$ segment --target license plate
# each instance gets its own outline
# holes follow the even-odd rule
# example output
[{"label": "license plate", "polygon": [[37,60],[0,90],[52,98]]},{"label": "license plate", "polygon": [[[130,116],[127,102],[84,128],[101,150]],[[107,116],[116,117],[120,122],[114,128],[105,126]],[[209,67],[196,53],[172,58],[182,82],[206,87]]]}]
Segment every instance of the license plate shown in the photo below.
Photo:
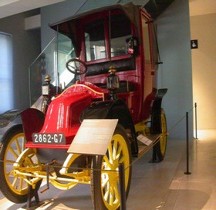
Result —
[{"label": "license plate", "polygon": [[55,134],[57,133],[43,133],[45,134],[38,133],[34,133],[33,136],[33,143],[38,144],[64,144],[66,143],[64,134],[59,133]]}]

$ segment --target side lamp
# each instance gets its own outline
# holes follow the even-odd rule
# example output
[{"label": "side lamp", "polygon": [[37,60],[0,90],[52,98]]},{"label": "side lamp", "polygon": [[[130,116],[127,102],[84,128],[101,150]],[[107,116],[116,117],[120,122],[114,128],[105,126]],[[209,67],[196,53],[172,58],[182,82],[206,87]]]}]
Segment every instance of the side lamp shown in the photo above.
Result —
[{"label": "side lamp", "polygon": [[111,99],[115,100],[116,98],[117,100],[116,91],[119,87],[119,78],[116,74],[116,70],[112,65],[109,69],[109,74],[107,78],[107,88],[110,92]]}]

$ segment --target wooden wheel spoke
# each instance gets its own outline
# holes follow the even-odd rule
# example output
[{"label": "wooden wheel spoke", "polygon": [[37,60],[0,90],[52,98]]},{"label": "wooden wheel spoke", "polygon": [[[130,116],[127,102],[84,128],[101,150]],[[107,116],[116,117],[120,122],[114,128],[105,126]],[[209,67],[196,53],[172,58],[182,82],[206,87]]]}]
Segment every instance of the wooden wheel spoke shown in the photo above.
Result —
[{"label": "wooden wheel spoke", "polygon": [[120,194],[117,183],[114,187],[115,200],[118,200],[119,202],[120,198]]},{"label": "wooden wheel spoke", "polygon": [[16,147],[19,154],[21,154],[22,150],[22,149],[18,140],[17,138],[15,142],[16,142]]},{"label": "wooden wheel spoke", "polygon": [[120,196],[119,193],[118,185],[117,184],[118,182],[117,181],[115,182],[110,183],[109,191],[109,195],[108,198],[109,196],[109,201],[108,201],[111,206],[118,201],[119,201]]},{"label": "wooden wheel spoke", "polygon": [[[7,177],[14,177],[13,176],[11,169],[9,172],[5,173]],[[12,176],[10,176],[10,175],[11,175]]]},{"label": "wooden wheel spoke", "polygon": [[5,163],[9,165],[10,163],[11,165],[15,163],[15,160],[10,160],[8,159],[4,161]]},{"label": "wooden wheel spoke", "polygon": [[112,167],[112,165],[110,161],[107,156],[104,156],[104,166],[105,164],[104,170],[109,169],[113,168]]},{"label": "wooden wheel spoke", "polygon": [[125,157],[124,156],[120,156],[119,159],[119,164],[122,163],[126,162],[125,161]]},{"label": "wooden wheel spoke", "polygon": [[110,187],[109,196],[109,204],[112,205],[114,201],[114,192],[113,187],[114,186]]},{"label": "wooden wheel spoke", "polygon": [[102,188],[105,188],[109,182],[108,176],[103,176],[102,181]]},{"label": "wooden wheel spoke", "polygon": [[16,185],[18,179],[16,178],[18,177],[14,177],[13,182],[10,184],[15,188],[17,188]]},{"label": "wooden wheel spoke", "polygon": [[108,147],[108,154],[109,162],[112,163],[113,163],[113,149],[111,143]]},{"label": "wooden wheel spoke", "polygon": [[17,159],[18,157],[19,156],[11,146],[9,146],[8,150],[11,152],[13,156]]},{"label": "wooden wheel spoke", "polygon": [[113,144],[113,154],[112,155],[114,160],[116,157],[117,153],[118,145],[117,141],[114,141]]},{"label": "wooden wheel spoke", "polygon": [[122,149],[122,145],[119,145],[118,148],[117,152],[117,156],[115,156],[119,159],[121,157]]},{"label": "wooden wheel spoke", "polygon": [[20,178],[19,184],[20,188],[20,190],[23,190],[25,188],[25,184],[24,179]]},{"label": "wooden wheel spoke", "polygon": [[103,190],[105,191],[104,195],[104,199],[107,201],[108,201],[110,193],[110,186],[108,182],[105,188],[104,186],[105,189]]}]

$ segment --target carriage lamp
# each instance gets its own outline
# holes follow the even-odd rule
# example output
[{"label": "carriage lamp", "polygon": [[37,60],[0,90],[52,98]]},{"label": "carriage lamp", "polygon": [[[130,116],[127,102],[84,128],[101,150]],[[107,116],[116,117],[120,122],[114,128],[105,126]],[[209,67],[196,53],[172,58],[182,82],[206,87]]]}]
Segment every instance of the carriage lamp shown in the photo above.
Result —
[{"label": "carriage lamp", "polygon": [[127,44],[127,50],[128,54],[133,55],[137,53],[137,51],[138,43],[137,38],[133,37],[131,37],[126,40]]},{"label": "carriage lamp", "polygon": [[116,70],[112,65],[109,69],[109,74],[107,78],[107,88],[110,92],[110,94],[112,99],[116,99],[116,91],[119,87],[119,78],[116,74]]},{"label": "carriage lamp", "polygon": [[42,86],[42,95],[45,96],[49,96],[50,92],[50,85],[51,77],[48,75],[46,75],[44,80],[44,84]]}]

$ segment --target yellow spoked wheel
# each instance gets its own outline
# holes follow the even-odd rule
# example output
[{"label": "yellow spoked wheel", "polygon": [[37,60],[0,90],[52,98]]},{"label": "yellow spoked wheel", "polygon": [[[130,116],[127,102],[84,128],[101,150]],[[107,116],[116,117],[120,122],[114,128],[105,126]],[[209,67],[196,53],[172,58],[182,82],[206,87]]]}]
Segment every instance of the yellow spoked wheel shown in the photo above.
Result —
[{"label": "yellow spoked wheel", "polygon": [[160,151],[162,156],[164,157],[166,152],[167,140],[167,126],[166,117],[164,112],[162,109],[161,114],[161,130],[160,145]]},{"label": "yellow spoked wheel", "polygon": [[109,145],[105,156],[98,156],[93,159],[92,182],[92,189],[94,204],[95,209],[108,209],[110,210],[119,209],[120,205],[120,201],[119,180],[119,164],[122,163],[124,164],[125,184],[125,191],[127,196],[129,191],[131,179],[131,152],[128,138],[125,131],[122,127],[118,125],[115,131],[110,144]]},{"label": "yellow spoked wheel", "polygon": [[[19,177],[14,174],[13,165],[19,156],[24,150],[25,140],[23,131],[21,126],[20,126],[13,128],[7,135],[3,137],[2,141],[0,144],[0,168],[1,180],[0,189],[5,196],[6,198],[15,203],[22,203],[27,201],[28,190],[28,186],[26,182],[24,181],[24,177]],[[32,165],[35,161],[33,155],[30,155],[24,159],[22,165],[22,167],[27,167]],[[39,182],[37,185],[37,189],[39,188],[40,184]]]},{"label": "yellow spoked wheel", "polygon": [[153,151],[153,162],[159,162],[163,160],[165,156],[167,144],[167,126],[165,113],[162,108],[161,110],[160,117],[160,127],[161,135],[158,143],[154,146]]}]

